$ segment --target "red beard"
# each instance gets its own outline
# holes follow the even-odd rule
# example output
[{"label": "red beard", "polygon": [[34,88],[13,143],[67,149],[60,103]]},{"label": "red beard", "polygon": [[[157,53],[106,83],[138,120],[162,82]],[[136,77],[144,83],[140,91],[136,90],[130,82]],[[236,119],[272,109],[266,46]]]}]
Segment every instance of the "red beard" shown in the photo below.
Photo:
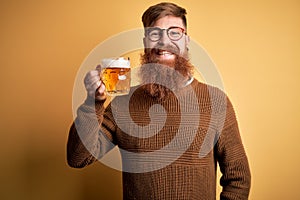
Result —
[{"label": "red beard", "polygon": [[[140,69],[140,74],[142,86],[145,91],[152,97],[160,100],[166,97],[170,94],[179,89],[183,87],[192,74],[193,67],[189,61],[185,58],[180,56],[174,53],[176,59],[172,60],[159,60],[157,54],[158,49],[152,48],[154,49],[148,50],[145,49],[145,53],[141,57],[141,63],[142,65]],[[167,50],[170,52],[174,52],[169,48],[165,50]]]}]

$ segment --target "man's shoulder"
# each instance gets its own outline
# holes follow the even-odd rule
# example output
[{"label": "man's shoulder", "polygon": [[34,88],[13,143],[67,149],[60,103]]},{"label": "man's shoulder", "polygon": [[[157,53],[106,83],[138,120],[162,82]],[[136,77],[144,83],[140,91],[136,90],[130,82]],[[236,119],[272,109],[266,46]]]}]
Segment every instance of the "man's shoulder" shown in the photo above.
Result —
[{"label": "man's shoulder", "polygon": [[203,107],[209,107],[215,111],[215,112],[219,112],[221,111],[226,110],[226,108],[230,102],[228,97],[226,93],[221,89],[215,86],[205,83],[202,82],[195,79],[192,84],[192,86],[194,89],[195,93]]},{"label": "man's shoulder", "polygon": [[192,83],[192,86],[196,92],[205,93],[209,95],[219,95],[224,96],[224,95],[226,96],[225,92],[221,88],[205,83],[200,81],[196,79],[194,79]]}]

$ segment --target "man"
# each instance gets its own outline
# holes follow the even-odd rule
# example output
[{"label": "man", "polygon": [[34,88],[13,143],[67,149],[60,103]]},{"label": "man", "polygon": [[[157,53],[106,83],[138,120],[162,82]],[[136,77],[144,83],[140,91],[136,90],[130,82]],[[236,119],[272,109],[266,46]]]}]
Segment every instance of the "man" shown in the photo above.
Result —
[{"label": "man", "polygon": [[220,183],[223,189],[220,195],[220,199],[248,199],[250,187],[250,172],[246,155],[241,140],[235,115],[231,103],[223,92],[218,89],[199,82],[192,77],[192,66],[188,60],[188,50],[189,38],[187,34],[186,10],[172,3],[160,3],[149,8],[144,12],[142,19],[145,30],[144,44],[145,48],[140,73],[142,85],[131,89],[130,95],[117,97],[104,109],[104,103],[106,98],[105,87],[99,76],[100,67],[96,70],[90,71],[86,76],[84,81],[88,96],[84,103],[78,109],[77,117],[70,130],[67,148],[67,157],[69,165],[77,168],[87,166],[100,158],[113,147],[111,143],[119,146],[121,152],[123,168],[123,199],[202,199],[207,200],[216,198],[216,168],[218,163],[222,173]]}]

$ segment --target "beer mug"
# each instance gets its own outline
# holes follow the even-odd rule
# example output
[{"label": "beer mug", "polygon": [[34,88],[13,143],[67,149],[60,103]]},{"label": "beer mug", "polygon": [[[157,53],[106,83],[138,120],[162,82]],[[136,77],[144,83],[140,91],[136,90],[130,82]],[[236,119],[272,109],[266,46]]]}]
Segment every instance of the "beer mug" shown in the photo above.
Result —
[{"label": "beer mug", "polygon": [[103,59],[101,62],[102,71],[101,72],[101,78],[106,87],[106,90],[107,94],[112,96],[125,95],[129,93],[130,88],[131,76],[130,61],[122,57],[118,58],[111,58]]}]

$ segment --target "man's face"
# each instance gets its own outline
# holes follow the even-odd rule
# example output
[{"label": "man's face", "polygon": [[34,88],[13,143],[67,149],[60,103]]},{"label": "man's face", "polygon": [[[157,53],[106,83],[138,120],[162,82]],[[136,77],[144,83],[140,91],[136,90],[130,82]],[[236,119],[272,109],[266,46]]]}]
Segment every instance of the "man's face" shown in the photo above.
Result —
[{"label": "man's face", "polygon": [[153,49],[153,48],[157,49],[154,56],[156,57],[158,61],[162,63],[166,63],[174,61],[176,57],[176,54],[181,57],[184,57],[186,60],[188,56],[187,50],[187,46],[189,42],[189,37],[185,34],[178,40],[175,41],[169,38],[166,30],[171,27],[179,27],[185,30],[185,28],[181,18],[172,16],[165,16],[156,21],[153,27],[157,27],[161,29],[165,29],[162,33],[161,38],[157,41],[152,41],[146,36],[143,41],[144,41],[144,47],[149,50]]},{"label": "man's face", "polygon": [[186,81],[190,78],[192,70],[192,65],[189,63],[188,56],[187,46],[189,42],[189,38],[185,33],[185,28],[181,18],[172,16],[166,16],[156,21],[153,27],[147,27],[146,30],[147,31],[144,40],[145,53],[141,56],[142,65],[140,69],[140,75],[142,86],[148,93],[150,96],[158,99],[162,99],[168,96],[178,89],[183,88]]}]

